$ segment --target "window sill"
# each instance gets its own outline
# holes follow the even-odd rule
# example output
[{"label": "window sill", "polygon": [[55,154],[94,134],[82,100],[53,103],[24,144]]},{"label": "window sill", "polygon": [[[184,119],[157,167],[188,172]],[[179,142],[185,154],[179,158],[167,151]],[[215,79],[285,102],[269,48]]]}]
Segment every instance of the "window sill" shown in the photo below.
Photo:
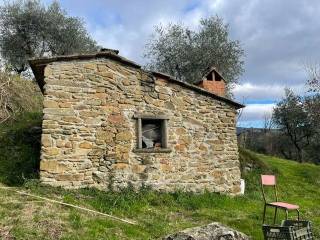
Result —
[{"label": "window sill", "polygon": [[145,148],[139,149],[137,148],[133,150],[133,152],[138,153],[170,153],[172,150],[169,148],[161,148],[157,149],[151,148]]}]

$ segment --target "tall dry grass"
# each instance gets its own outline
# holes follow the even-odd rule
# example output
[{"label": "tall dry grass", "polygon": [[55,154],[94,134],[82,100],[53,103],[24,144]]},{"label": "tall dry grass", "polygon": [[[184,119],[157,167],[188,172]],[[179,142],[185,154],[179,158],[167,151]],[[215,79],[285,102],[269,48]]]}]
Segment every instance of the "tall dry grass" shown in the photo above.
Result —
[{"label": "tall dry grass", "polygon": [[33,80],[23,78],[17,75],[1,71],[0,74],[0,123],[2,123],[15,118],[15,116],[19,115],[25,112],[37,112],[41,111],[42,105],[42,95],[39,88]]}]

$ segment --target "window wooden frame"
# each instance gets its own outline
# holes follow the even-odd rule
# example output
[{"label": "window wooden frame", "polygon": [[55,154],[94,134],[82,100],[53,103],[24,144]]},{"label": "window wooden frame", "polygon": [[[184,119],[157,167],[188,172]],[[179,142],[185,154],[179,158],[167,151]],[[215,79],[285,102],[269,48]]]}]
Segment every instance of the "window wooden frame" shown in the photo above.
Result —
[{"label": "window wooden frame", "polygon": [[[143,152],[147,153],[158,152],[171,152],[171,149],[168,148],[168,123],[169,117],[165,115],[158,115],[142,114],[138,113],[134,115],[134,117],[137,121],[137,146],[135,150],[134,148],[134,152]],[[161,120],[161,131],[162,129],[161,136],[161,148],[143,148],[142,145],[142,121],[145,120]]]}]

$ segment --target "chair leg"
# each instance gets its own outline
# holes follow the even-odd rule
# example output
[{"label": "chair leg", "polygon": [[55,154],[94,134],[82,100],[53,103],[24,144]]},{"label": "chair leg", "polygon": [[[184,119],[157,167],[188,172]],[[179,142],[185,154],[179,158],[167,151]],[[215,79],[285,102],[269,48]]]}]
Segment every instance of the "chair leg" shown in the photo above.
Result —
[{"label": "chair leg", "polygon": [[264,205],[263,218],[263,225],[265,221],[266,209],[266,204]]},{"label": "chair leg", "polygon": [[275,224],[277,216],[277,212],[278,208],[276,206],[274,214],[274,219],[273,224]]},{"label": "chair leg", "polygon": [[300,212],[298,208],[297,211],[298,221],[300,221]]},{"label": "chair leg", "polygon": [[286,220],[288,220],[288,210],[286,208],[285,212],[286,210]]}]

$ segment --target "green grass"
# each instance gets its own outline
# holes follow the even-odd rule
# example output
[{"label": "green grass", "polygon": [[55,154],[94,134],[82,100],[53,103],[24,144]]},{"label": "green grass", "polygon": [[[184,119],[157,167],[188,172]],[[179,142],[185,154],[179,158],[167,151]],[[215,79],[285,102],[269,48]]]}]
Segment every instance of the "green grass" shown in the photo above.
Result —
[{"label": "green grass", "polygon": [[[116,216],[137,221],[138,225],[132,225],[116,221],[106,217],[99,216],[83,211],[43,201],[30,197],[23,196],[0,188],[0,236],[5,233],[16,239],[63,239],[67,240],[96,239],[159,239],[168,234],[185,228],[207,224],[214,221],[218,221],[252,236],[253,239],[262,239],[261,223],[263,203],[260,190],[259,177],[260,173],[275,173],[278,179],[280,198],[301,205],[302,218],[312,220],[314,227],[314,232],[316,239],[320,238],[320,201],[319,192],[320,180],[318,176],[320,171],[320,166],[308,164],[299,164],[295,162],[257,154],[241,149],[241,155],[243,170],[248,163],[254,167],[252,171],[244,172],[243,176],[246,180],[247,190],[245,196],[231,197],[207,192],[200,194],[178,192],[172,193],[161,193],[145,188],[135,193],[131,187],[119,192],[110,191],[106,192],[93,189],[67,190],[40,185],[37,180],[29,180],[34,177],[37,153],[27,149],[33,147],[22,140],[14,139],[18,146],[14,146],[11,141],[1,139],[11,144],[4,148],[1,141],[1,147],[5,152],[1,152],[0,177],[1,182],[15,187],[16,189],[78,205]],[[38,124],[37,117],[29,117],[29,121],[25,121],[19,128],[16,124],[9,136],[26,132],[26,129]],[[269,223],[272,217],[272,212],[270,209],[267,214]],[[25,145],[25,151],[21,153],[20,144]],[[284,213],[280,212],[279,220],[284,218]],[[13,179],[15,174],[19,180]],[[6,136],[11,131],[5,131]],[[25,160],[26,167],[22,166]],[[7,172],[8,169],[14,173]],[[21,155],[26,152],[26,156]],[[294,217],[294,212],[290,216]]]},{"label": "green grass", "polygon": [[40,141],[41,135],[33,133],[36,127],[41,127],[41,122],[42,114],[37,112],[33,113],[25,113],[14,117],[18,120],[11,120],[0,126],[0,182],[4,183],[10,186],[15,186],[22,185],[27,179],[36,178],[38,174],[40,153]]}]

